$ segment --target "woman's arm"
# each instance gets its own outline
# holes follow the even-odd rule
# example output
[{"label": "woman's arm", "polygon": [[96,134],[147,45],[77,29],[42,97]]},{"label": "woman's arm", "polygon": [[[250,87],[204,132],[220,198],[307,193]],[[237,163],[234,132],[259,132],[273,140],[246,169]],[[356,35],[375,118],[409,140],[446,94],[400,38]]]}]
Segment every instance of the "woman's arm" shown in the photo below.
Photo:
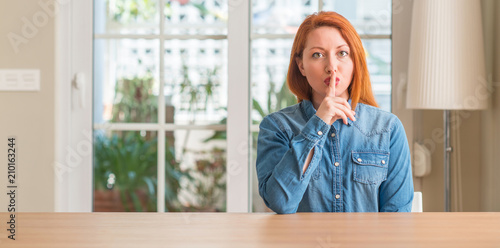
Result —
[{"label": "woman's arm", "polygon": [[391,131],[390,150],[390,156],[389,160],[387,180],[381,184],[379,194],[379,212],[410,212],[411,210],[414,190],[413,183],[410,152],[404,128],[400,120],[396,118],[396,121]]},{"label": "woman's arm", "polygon": [[303,166],[302,174],[303,173],[304,174],[308,167],[311,161],[314,154],[314,146],[309,153]]},{"label": "woman's arm", "polygon": [[271,116],[266,117],[261,123],[257,148],[257,173],[259,181],[259,192],[266,205],[274,211],[280,214],[289,213],[295,213],[307,187],[312,173],[317,167],[321,158],[321,148],[325,141],[330,128],[327,124],[318,117],[314,115],[301,130],[300,134],[294,137],[292,131],[282,126]]}]

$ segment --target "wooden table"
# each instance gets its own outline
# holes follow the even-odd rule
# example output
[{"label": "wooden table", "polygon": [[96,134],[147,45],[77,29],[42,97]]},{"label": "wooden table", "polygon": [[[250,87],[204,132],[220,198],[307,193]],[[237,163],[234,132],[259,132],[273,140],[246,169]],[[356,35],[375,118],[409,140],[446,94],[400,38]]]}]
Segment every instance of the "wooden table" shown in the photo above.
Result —
[{"label": "wooden table", "polygon": [[239,214],[233,213],[16,213],[16,241],[8,239],[7,225],[9,213],[0,213],[0,248],[30,247],[64,248],[77,247],[252,247],[309,247],[313,248],[360,247],[500,247],[500,213],[303,213],[287,215],[280,215],[265,213]]}]

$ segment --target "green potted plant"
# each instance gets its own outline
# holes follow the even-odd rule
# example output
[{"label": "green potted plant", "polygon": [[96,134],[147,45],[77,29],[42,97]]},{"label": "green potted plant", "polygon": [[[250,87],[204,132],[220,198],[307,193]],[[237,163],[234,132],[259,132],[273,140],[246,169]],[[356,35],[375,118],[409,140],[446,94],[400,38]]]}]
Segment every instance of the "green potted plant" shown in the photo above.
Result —
[{"label": "green potted plant", "polygon": [[185,209],[186,211],[207,212],[225,212],[226,206],[225,202],[226,190],[226,149],[216,147],[209,150],[194,152],[197,157],[195,164],[195,167],[189,170],[190,175],[196,180],[191,181],[189,188],[190,192],[194,195],[194,201],[189,204]]},{"label": "green potted plant", "polygon": [[[157,138],[153,132],[121,131],[116,131],[111,134],[100,133],[95,137],[94,158],[94,190],[95,198],[94,211],[156,211],[157,191]],[[120,79],[115,86],[115,100],[111,122],[157,122],[157,97],[151,93],[154,81],[150,74],[146,76]],[[166,211],[180,211],[182,207],[177,197],[180,190],[180,181],[184,179],[190,180],[190,175],[185,171],[181,170],[180,166],[175,157],[173,135],[167,133],[165,151],[165,187]]]}]

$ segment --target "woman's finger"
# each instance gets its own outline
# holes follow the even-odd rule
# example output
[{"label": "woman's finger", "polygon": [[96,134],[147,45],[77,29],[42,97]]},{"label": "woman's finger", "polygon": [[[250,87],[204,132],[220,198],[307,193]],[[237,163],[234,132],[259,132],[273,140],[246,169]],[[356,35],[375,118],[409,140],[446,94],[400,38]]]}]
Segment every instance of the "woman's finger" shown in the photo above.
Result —
[{"label": "woman's finger", "polygon": [[337,109],[341,109],[347,117],[351,119],[352,121],[356,121],[356,117],[355,119],[354,114],[352,110],[348,107],[347,107],[344,105],[339,104],[339,105],[336,106]]},{"label": "woman's finger", "polygon": [[349,109],[352,109],[351,105],[348,102],[348,101],[343,98],[339,97],[336,97],[334,100],[335,102],[344,106]]},{"label": "woman's finger", "polygon": [[327,96],[331,97],[335,97],[336,96],[335,85],[336,71],[334,71],[330,77],[329,87],[328,87],[329,89],[327,93]]},{"label": "woman's finger", "polygon": [[348,124],[348,120],[346,115],[340,108],[336,108],[335,111],[335,117],[341,117],[339,118],[343,119],[343,123],[347,125]]}]

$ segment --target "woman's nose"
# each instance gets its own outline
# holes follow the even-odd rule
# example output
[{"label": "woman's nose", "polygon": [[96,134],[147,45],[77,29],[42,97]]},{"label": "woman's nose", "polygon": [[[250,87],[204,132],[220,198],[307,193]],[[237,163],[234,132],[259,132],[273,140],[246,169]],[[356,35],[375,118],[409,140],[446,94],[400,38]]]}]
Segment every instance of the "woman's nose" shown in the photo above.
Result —
[{"label": "woman's nose", "polygon": [[330,59],[325,67],[325,71],[329,74],[333,72],[334,71],[338,71],[338,66],[337,61],[334,60],[336,59]]}]

